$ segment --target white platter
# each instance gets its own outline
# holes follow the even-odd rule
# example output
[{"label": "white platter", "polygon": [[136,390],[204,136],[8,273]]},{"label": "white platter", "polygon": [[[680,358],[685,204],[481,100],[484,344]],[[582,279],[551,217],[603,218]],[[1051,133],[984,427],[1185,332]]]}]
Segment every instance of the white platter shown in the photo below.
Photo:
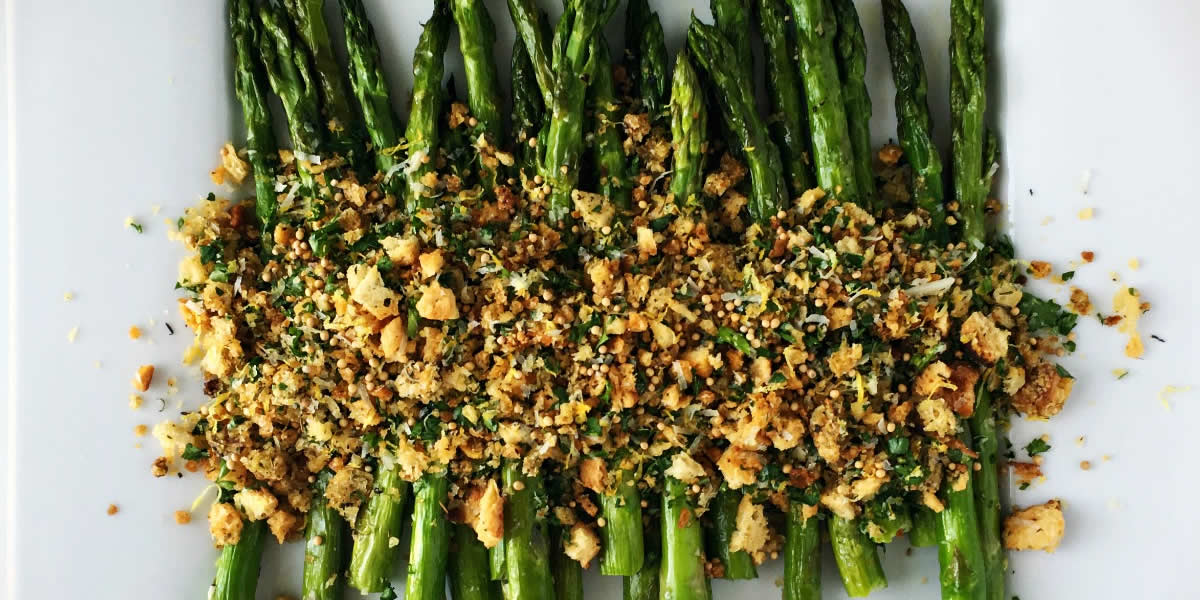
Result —
[{"label": "white platter", "polygon": [[[222,142],[240,137],[240,115],[232,101],[223,5],[219,0],[8,0],[4,17],[3,139],[7,226],[0,230],[4,299],[7,414],[0,470],[6,477],[0,532],[5,538],[1,592],[11,598],[203,598],[211,576],[214,553],[200,512],[188,527],[174,524],[173,511],[188,507],[203,485],[200,480],[155,480],[149,474],[156,443],[133,435],[135,424],[152,424],[201,399],[196,373],[179,365],[187,334],[176,315],[172,283],[180,250],[166,239],[166,221],[212,189],[207,176]],[[1085,598],[1196,598],[1195,570],[1200,561],[1197,469],[1189,463],[1200,449],[1196,391],[1171,396],[1169,411],[1157,398],[1163,386],[1200,384],[1195,250],[1200,216],[1191,182],[1198,169],[1194,144],[1200,137],[1200,73],[1191,62],[1200,54],[1200,5],[1193,2],[1050,1],[992,2],[988,28],[992,59],[991,119],[1004,137],[1003,179],[996,195],[1008,201],[1007,220],[1021,256],[1052,261],[1060,272],[1084,250],[1096,251],[1096,263],[1078,268],[1075,280],[1106,313],[1117,285],[1136,285],[1153,305],[1142,330],[1167,342],[1148,341],[1144,361],[1122,357],[1123,340],[1092,318],[1081,319],[1079,354],[1063,361],[1079,382],[1065,412],[1050,423],[1017,422],[1010,436],[1018,446],[1045,432],[1051,435],[1046,482],[1009,496],[1022,506],[1061,496],[1067,505],[1068,536],[1058,553],[1013,555],[1010,593],[1025,600]],[[367,3],[384,49],[395,97],[404,98],[411,80],[411,52],[430,1],[374,0]],[[930,70],[937,128],[946,137],[948,0],[909,1]],[[892,586],[877,599],[938,598],[935,556],[927,549],[910,555],[900,542],[884,558]],[[879,143],[895,128],[878,3],[859,2],[871,52],[869,64]],[[268,550],[258,597],[298,594],[299,545]],[[689,9],[708,20],[706,2],[658,1],[671,50],[680,47]],[[716,597],[779,598],[777,561],[753,583],[715,583]],[[128,408],[131,375],[144,362],[158,365],[157,384],[138,411]],[[502,0],[489,3],[500,30],[497,52],[505,71],[513,35]],[[591,576],[588,598],[619,598],[619,580]],[[826,597],[843,597],[831,562],[825,567]],[[127,216],[146,225],[142,236],[123,226]],[[136,323],[149,335],[130,341],[126,331]],[[166,378],[178,378],[178,394],[167,395]],[[1067,288],[1047,286],[1044,291],[1062,300]],[[1095,219],[1082,222],[1076,213],[1094,207]],[[1119,382],[1110,371],[1118,367],[1131,372]],[[1144,266],[1135,272],[1126,263],[1136,256]],[[1091,174],[1086,195],[1079,185],[1086,171]],[[116,516],[104,515],[110,502],[121,508]]]}]

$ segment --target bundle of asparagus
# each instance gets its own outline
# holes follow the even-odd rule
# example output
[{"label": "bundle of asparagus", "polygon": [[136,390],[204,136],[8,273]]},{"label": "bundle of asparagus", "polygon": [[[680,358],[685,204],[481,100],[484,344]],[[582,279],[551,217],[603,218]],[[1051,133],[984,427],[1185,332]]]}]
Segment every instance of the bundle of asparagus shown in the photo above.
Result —
[{"label": "bundle of asparagus", "polygon": [[[644,0],[628,1],[625,48],[616,62],[601,32],[618,8],[617,0],[567,0],[555,25],[533,0],[507,0],[517,39],[512,52],[510,116],[494,60],[495,28],[484,0],[435,0],[416,47],[408,125],[395,114],[380,51],[362,0],[339,0],[348,65],[339,65],[321,0],[228,1],[236,91],[246,122],[246,152],[224,151],[222,170],[238,181],[252,172],[255,196],[246,202],[208,201],[180,218],[177,236],[194,252],[181,267],[182,309],[198,340],[188,359],[201,361],[212,402],[157,430],[169,452],[204,467],[220,491],[209,521],[221,553],[211,595],[223,599],[253,599],[265,537],[306,538],[302,598],[339,599],[345,587],[396,598],[390,579],[406,521],[412,525],[403,597],[456,600],[582,598],[582,571],[598,556],[601,574],[623,576],[626,599],[709,599],[711,578],[750,579],[763,561],[783,554],[785,599],[821,598],[821,539],[827,535],[847,594],[860,597],[888,585],[876,549],[905,533],[914,545],[938,545],[943,598],[1005,598],[997,465],[997,424],[1013,410],[1046,418],[1062,408],[1072,379],[1043,355],[1074,326],[1074,316],[1025,292],[1009,243],[988,237],[986,210],[998,145],[983,127],[986,78],[981,0],[952,0],[953,198],[946,198],[941,158],[932,138],[924,68],[912,24],[900,0],[882,0],[899,117],[898,146],[871,147],[863,33],[852,0],[713,0],[714,26],[694,19],[672,70],[659,17]],[[757,111],[750,27],[761,32],[770,116]],[[442,66],[455,28],[465,66],[465,100]],[[268,96],[280,98],[294,148],[277,148]]]}]

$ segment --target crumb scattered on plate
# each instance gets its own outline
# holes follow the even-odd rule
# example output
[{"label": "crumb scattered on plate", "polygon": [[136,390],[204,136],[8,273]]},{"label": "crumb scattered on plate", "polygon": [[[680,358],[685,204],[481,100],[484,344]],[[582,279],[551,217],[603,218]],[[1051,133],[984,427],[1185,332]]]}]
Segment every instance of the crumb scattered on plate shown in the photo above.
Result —
[{"label": "crumb scattered on plate", "polygon": [[106,515],[112,516],[116,515],[119,511],[119,507],[114,504],[109,504],[106,511]]},{"label": "crumb scattered on plate", "polygon": [[1078,216],[1079,220],[1091,220],[1094,215],[1094,208],[1088,207],[1079,211]]},{"label": "crumb scattered on plate", "polygon": [[77,326],[68,331],[67,338],[68,342],[73,343],[75,342],[78,336],[79,332],[79,327]]},{"label": "crumb scattered on plate", "polygon": [[174,512],[174,517],[177,524],[181,525],[185,525],[190,523],[192,518],[190,512],[183,510],[178,510]]}]

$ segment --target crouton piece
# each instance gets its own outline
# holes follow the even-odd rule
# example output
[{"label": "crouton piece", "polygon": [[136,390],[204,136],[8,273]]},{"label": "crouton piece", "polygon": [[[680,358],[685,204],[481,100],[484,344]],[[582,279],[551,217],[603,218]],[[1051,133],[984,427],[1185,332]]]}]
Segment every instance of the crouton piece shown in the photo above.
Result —
[{"label": "crouton piece", "polygon": [[240,539],[243,526],[242,517],[232,503],[214,503],[210,509],[208,516],[210,532],[215,544],[218,548],[228,545],[237,544]]},{"label": "crouton piece", "polygon": [[1005,519],[1003,535],[1005,548],[1012,550],[1042,550],[1048,553],[1053,553],[1059,545],[1065,533],[1065,521],[1060,500],[1052,500],[1046,503],[1015,511]]},{"label": "crouton piece", "polygon": [[993,364],[1007,353],[1009,332],[1001,329],[986,315],[978,311],[973,313],[963,322],[960,332],[960,341],[968,346],[980,359],[988,364]]},{"label": "crouton piece", "polygon": [[1056,365],[1049,363],[1042,363],[1027,371],[1026,381],[1012,398],[1012,406],[1029,418],[1046,419],[1058,414],[1062,410],[1074,384],[1074,379],[1061,373]]}]

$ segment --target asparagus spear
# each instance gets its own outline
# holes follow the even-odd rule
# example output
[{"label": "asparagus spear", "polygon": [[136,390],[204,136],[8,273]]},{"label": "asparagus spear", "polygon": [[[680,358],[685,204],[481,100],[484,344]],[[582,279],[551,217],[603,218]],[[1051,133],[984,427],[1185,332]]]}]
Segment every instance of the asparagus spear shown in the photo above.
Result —
[{"label": "asparagus spear", "polygon": [[564,538],[566,531],[559,527],[552,526],[550,532],[553,547],[550,554],[551,568],[554,580],[555,598],[559,600],[582,600],[584,596],[583,581],[583,570],[580,563],[566,556],[564,544]]},{"label": "asparagus spear", "polygon": [[812,516],[806,516],[805,505],[798,500],[791,500],[787,515],[787,531],[784,554],[783,600],[820,600],[821,596],[820,521],[813,510]]},{"label": "asparagus spear", "polygon": [[414,503],[412,514],[412,534],[404,599],[409,600],[442,600],[444,596],[446,567],[450,540],[450,525],[444,507],[447,501],[448,481],[444,473],[428,473],[413,485]]},{"label": "asparagus spear", "polygon": [[643,107],[653,120],[657,120],[658,116],[663,113],[668,99],[668,77],[667,54],[664,34],[658,12],[649,14],[648,19],[640,31],[638,55],[640,59],[638,66],[639,97],[641,98]]},{"label": "asparagus spear", "polygon": [[853,0],[833,0],[832,4],[837,22],[837,33],[835,41],[849,136],[851,140],[853,166],[859,193],[858,203],[869,208],[875,206],[876,198],[875,180],[872,168],[872,157],[870,123],[872,108],[865,80],[866,72],[866,42]]},{"label": "asparagus spear", "polygon": [[624,29],[625,48],[622,63],[625,67],[627,80],[629,85],[629,97],[636,99],[640,96],[641,42],[642,38],[642,31],[653,17],[648,0],[629,0],[626,11]]},{"label": "asparagus spear", "polygon": [[255,185],[256,211],[264,236],[270,235],[277,209],[277,198],[274,190],[275,178],[278,167],[278,147],[272,127],[272,117],[267,101],[268,88],[254,47],[254,37],[257,24],[254,18],[250,0],[231,0],[229,6],[229,26],[234,48],[234,77],[235,91],[243,112],[249,161],[252,167]]},{"label": "asparagus spear", "polygon": [[245,521],[238,543],[224,546],[218,561],[212,589],[209,597],[213,600],[254,600],[263,549],[267,533],[267,525],[265,521]]},{"label": "asparagus spear", "polygon": [[896,94],[895,102],[898,119],[898,141],[913,170],[913,196],[917,206],[930,213],[933,239],[941,244],[947,240],[945,216],[942,161],[932,135],[932,123],[927,102],[927,79],[920,48],[908,13],[901,0],[883,0],[884,24]]},{"label": "asparagus spear", "polygon": [[303,177],[308,159],[302,155],[316,155],[320,149],[322,138],[318,105],[318,93],[309,67],[307,53],[298,46],[292,36],[287,16],[280,7],[267,3],[258,4],[258,14],[261,25],[260,33],[257,37],[260,55],[265,66],[271,86],[282,102],[294,148],[300,153],[296,158]]},{"label": "asparagus spear", "polygon": [[711,529],[707,532],[710,539],[709,548],[721,562],[724,567],[724,579],[753,579],[757,577],[757,571],[751,557],[744,551],[732,551],[730,546],[736,526],[738,508],[743,496],[738,490],[722,489],[713,500],[710,506],[713,521]]},{"label": "asparagus spear", "polygon": [[852,597],[865,597],[875,590],[885,588],[887,584],[886,576],[882,569],[875,546],[860,529],[858,519],[850,520],[832,514],[828,527],[834,556],[844,586],[848,595]]},{"label": "asparagus spear", "polygon": [[767,89],[771,107],[770,129],[773,140],[780,150],[786,175],[786,181],[789,197],[795,198],[815,185],[809,158],[810,152],[803,85],[795,65],[796,48],[794,31],[787,23],[790,14],[783,0],[757,0],[758,21],[764,45],[764,51]]},{"label": "asparagus spear", "polygon": [[[980,528],[976,504],[973,478],[969,474],[963,476],[966,485],[956,491],[954,482],[947,483],[945,508],[937,515],[938,552],[942,598],[948,600],[968,599],[981,600],[987,598],[985,565],[980,536]],[[963,423],[964,432],[959,436],[965,443],[971,440],[970,425]]]},{"label": "asparagus spear", "polygon": [[708,113],[704,98],[704,89],[685,49],[678,56],[672,78],[670,109],[673,156],[673,175],[670,181],[669,190],[676,204],[682,207],[696,207],[700,205],[700,193],[702,185],[702,169],[706,143]]},{"label": "asparagus spear", "polygon": [[664,489],[662,519],[662,538],[663,548],[660,581],[660,591],[662,600],[709,600],[711,596],[710,583],[705,574],[705,559],[702,531],[691,500],[687,496],[686,485],[676,479],[667,476]]},{"label": "asparagus spear", "polygon": [[328,130],[333,151],[350,159],[350,164],[356,164],[354,157],[361,153],[365,145],[365,136],[360,122],[356,117],[346,82],[346,73],[339,65],[335,56],[323,10],[325,0],[284,0],[283,4],[286,8],[299,38],[305,46],[319,85],[321,115]]},{"label": "asparagus spear", "polygon": [[710,8],[716,27],[729,42],[733,48],[735,60],[733,64],[740,71],[746,86],[753,87],[754,77],[753,55],[751,47],[750,37],[751,31],[750,8],[748,0],[710,0]]},{"label": "asparagus spear", "polygon": [[543,106],[549,107],[553,105],[555,84],[555,78],[550,56],[551,51],[550,40],[545,29],[542,25],[542,14],[535,0],[507,0],[512,22],[515,26],[518,40],[522,41],[531,64],[533,74],[542,95]]},{"label": "asparagus spear", "polygon": [[661,561],[661,543],[658,532],[659,528],[652,527],[646,529],[645,554],[641,569],[632,575],[623,578],[623,600],[660,600],[659,584]]},{"label": "asparagus spear", "polygon": [[[543,95],[548,97],[546,105],[550,115],[548,130],[540,145],[542,149],[541,174],[550,183],[551,191],[548,203],[548,217],[553,224],[567,221],[573,205],[571,195],[578,181],[580,157],[583,151],[583,112],[587,88],[587,74],[591,72],[592,39],[616,5],[608,0],[573,0],[567,4],[554,34],[551,63],[555,78],[550,95],[543,87]],[[537,69],[536,52],[526,39],[527,47]]]},{"label": "asparagus spear", "polygon": [[525,171],[531,178],[536,170],[537,156],[536,149],[531,143],[536,144],[537,135],[542,125],[544,108],[531,61],[525,44],[519,39],[514,42],[511,66],[512,94],[511,135],[517,157],[518,169]]},{"label": "asparagus spear", "polygon": [[463,56],[467,82],[467,104],[473,117],[478,120],[484,133],[489,137],[491,143],[499,146],[503,140],[503,119],[500,111],[504,103],[494,58],[495,26],[483,0],[453,0],[453,14],[459,31],[460,49]]},{"label": "asparagus spear", "polygon": [[355,533],[348,576],[351,586],[364,593],[380,593],[388,588],[388,577],[392,563],[399,550],[393,540],[398,540],[401,534],[405,506],[409,493],[409,484],[401,479],[398,468],[380,470],[377,475],[372,493],[355,524]]},{"label": "asparagus spear", "polygon": [[765,124],[757,112],[752,86],[748,86],[736,67],[737,57],[733,47],[716,28],[702,23],[693,16],[688,35],[688,45],[693,56],[708,71],[720,99],[722,111],[729,128],[742,147],[749,168],[751,191],[748,204],[750,215],[757,222],[765,224],[785,205],[786,193],[779,150],[769,138]]},{"label": "asparagus spear", "polygon": [[461,523],[453,525],[452,545],[449,557],[448,573],[451,600],[501,600],[494,593],[494,583],[490,578],[488,549],[478,540],[474,531],[470,526]]},{"label": "asparagus spear", "polygon": [[444,59],[452,23],[448,0],[435,0],[433,15],[425,24],[414,54],[413,65],[414,81],[412,91],[410,113],[405,135],[408,145],[408,158],[409,164],[405,170],[406,178],[405,202],[409,213],[414,213],[421,208],[427,195],[426,187],[421,180],[433,167],[434,156],[438,148],[438,127],[444,104],[442,81],[444,73]]},{"label": "asparagus spear", "polygon": [[952,136],[955,194],[963,224],[963,239],[974,249],[982,248],[986,241],[984,207],[990,187],[989,164],[983,164],[985,149],[984,113],[986,108],[986,73],[983,0],[951,0],[951,39],[950,43]]},{"label": "asparagus spear", "polygon": [[836,197],[858,198],[858,185],[854,170],[853,153],[833,42],[837,24],[826,0],[790,0],[797,33],[797,44],[799,52],[799,70],[803,75],[817,184]]},{"label": "asparagus spear", "polygon": [[551,573],[547,533],[544,520],[539,518],[538,513],[545,506],[546,496],[539,477],[526,475],[522,470],[521,460],[507,459],[503,467],[503,479],[505,491],[504,524],[507,577],[504,582],[504,595],[506,600],[541,600],[553,597],[554,585]]},{"label": "asparagus spear", "polygon": [[347,523],[336,510],[329,506],[324,497],[324,492],[332,473],[326,469],[318,475],[311,507],[307,516],[304,569],[302,579],[302,597],[306,600],[336,600],[342,597],[348,545],[350,541]]},{"label": "asparagus spear", "polygon": [[913,513],[913,526],[908,535],[910,544],[914,547],[931,547],[937,545],[937,514],[927,507],[923,506],[917,506]]},{"label": "asparagus spear", "polygon": [[641,570],[645,557],[641,503],[634,472],[627,468],[620,468],[614,474],[614,488],[611,493],[601,494],[601,509],[605,524],[602,529],[604,553],[602,557],[600,568],[602,574],[632,576]]},{"label": "asparagus spear", "polygon": [[[594,116],[594,132],[595,160],[599,171],[600,183],[599,192],[620,209],[627,209],[631,201],[631,191],[620,131],[621,116],[619,112],[614,85],[608,45],[602,36],[596,36],[593,49],[593,69],[590,93]],[[640,513],[638,537],[640,541]],[[605,573],[625,575],[629,573]]]},{"label": "asparagus spear", "polygon": [[375,163],[379,172],[388,173],[396,163],[394,152],[400,141],[400,124],[391,104],[391,97],[382,66],[379,47],[364,7],[362,0],[339,0],[343,19],[345,38],[350,67],[350,82],[374,150]]},{"label": "asparagus spear", "polygon": [[986,583],[989,600],[1006,600],[1005,579],[1006,559],[1001,539],[1000,524],[1001,509],[997,468],[998,439],[995,412],[990,393],[982,379],[976,388],[975,411],[971,419],[971,425],[975,435],[975,446],[981,468],[973,473],[977,509],[979,517],[980,537],[986,569]]}]

